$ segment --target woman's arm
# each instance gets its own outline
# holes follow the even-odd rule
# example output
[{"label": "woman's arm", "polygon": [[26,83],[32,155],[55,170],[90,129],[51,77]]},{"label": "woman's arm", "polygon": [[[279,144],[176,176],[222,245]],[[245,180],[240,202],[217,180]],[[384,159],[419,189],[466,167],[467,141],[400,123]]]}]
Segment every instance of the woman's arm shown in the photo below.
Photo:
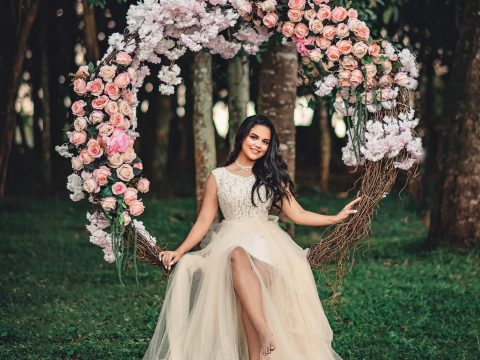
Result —
[{"label": "woman's arm", "polygon": [[360,197],[347,204],[337,215],[324,215],[305,210],[290,193],[287,189],[290,201],[290,203],[286,197],[283,198],[282,210],[288,218],[292,220],[296,224],[310,226],[324,226],[336,224],[342,221],[350,215],[358,211],[350,208],[362,198]]},{"label": "woman's arm", "polygon": [[206,183],[200,211],[195,222],[184,241],[182,243],[175,251],[163,251],[159,253],[159,257],[166,269],[170,270],[171,266],[177,262],[183,255],[200,242],[207,233],[216,216],[218,208],[217,191],[217,185],[213,174],[211,173],[208,177]]}]

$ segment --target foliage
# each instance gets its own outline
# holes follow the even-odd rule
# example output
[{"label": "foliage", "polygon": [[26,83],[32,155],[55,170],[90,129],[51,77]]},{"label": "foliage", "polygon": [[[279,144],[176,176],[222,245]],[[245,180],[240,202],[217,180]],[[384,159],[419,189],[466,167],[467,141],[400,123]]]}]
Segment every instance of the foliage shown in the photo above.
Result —
[{"label": "foliage", "polygon": [[[67,358],[127,359],[140,358],[146,349],[160,311],[166,280],[159,269],[143,264],[139,267],[139,286],[135,282],[132,271],[125,276],[126,288],[119,285],[111,266],[104,261],[96,248],[87,242],[88,233],[78,219],[84,216],[88,204],[74,204],[69,201],[17,199],[5,202],[0,212],[0,263],[5,272],[1,279],[0,350],[3,359],[38,359]],[[314,271],[328,318],[334,331],[334,347],[344,359],[475,359],[480,356],[478,319],[480,315],[478,304],[480,251],[441,249],[430,252],[421,249],[427,232],[408,201],[399,202],[397,195],[391,194],[385,199],[373,223],[373,236],[367,253],[357,252],[357,262],[345,287],[336,316],[327,298],[321,273]],[[192,198],[163,201],[147,201],[151,210],[145,216],[145,223],[156,233],[161,233],[172,249],[186,235],[195,215],[195,207]],[[340,210],[344,201],[312,192],[301,196],[300,201],[307,210],[317,211],[320,203],[330,214]],[[305,247],[319,240],[319,229],[298,227],[298,243]]]}]

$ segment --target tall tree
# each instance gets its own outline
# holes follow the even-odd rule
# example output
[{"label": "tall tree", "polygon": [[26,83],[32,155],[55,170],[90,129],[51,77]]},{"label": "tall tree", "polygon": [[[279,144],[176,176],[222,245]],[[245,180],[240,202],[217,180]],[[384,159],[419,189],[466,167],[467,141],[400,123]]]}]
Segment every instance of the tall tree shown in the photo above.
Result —
[{"label": "tall tree", "polygon": [[[282,45],[276,41],[272,41],[267,52],[262,57],[259,80],[258,109],[260,113],[269,117],[275,125],[281,145],[280,150],[283,158],[287,164],[289,174],[294,182],[295,176],[295,161],[296,155],[294,113],[297,88],[297,78],[298,68],[297,51],[295,47],[290,45]],[[288,224],[287,229],[292,236],[294,232],[293,224]],[[283,212],[280,219],[285,220]]]},{"label": "tall tree", "polygon": [[193,121],[195,152],[196,191],[197,213],[199,211],[207,178],[211,170],[215,168],[217,164],[215,142],[215,131],[213,121],[212,70],[212,55],[205,50],[202,50],[194,54],[193,69],[193,94],[194,98]]},{"label": "tall tree", "polygon": [[480,30],[478,26],[480,19],[480,0],[464,1],[462,21],[460,24],[459,33],[452,72],[450,76],[447,118],[445,129],[441,136],[438,154],[438,159],[440,174],[436,187],[438,196],[433,203],[431,225],[428,240],[429,245],[433,246],[441,242],[445,242],[466,245],[480,242],[480,104],[477,99],[480,92]]},{"label": "tall tree", "polygon": [[230,151],[232,151],[234,146],[234,141],[235,135],[241,123],[247,117],[247,107],[250,96],[249,66],[248,57],[244,56],[237,56],[229,62],[228,73],[228,100],[229,122],[229,129],[228,134]]},{"label": "tall tree", "polygon": [[83,26],[85,42],[86,52],[86,57],[87,63],[91,62],[95,63],[100,57],[99,51],[99,47],[97,37],[97,30],[95,18],[95,8],[89,4],[88,0],[82,0],[83,10],[83,14],[84,26]]},{"label": "tall tree", "polygon": [[167,178],[166,173],[168,157],[168,153],[169,143],[168,144],[170,126],[172,117],[173,117],[172,108],[173,97],[157,94],[155,100],[157,109],[156,113],[155,136],[152,167],[152,176],[153,184],[155,184],[155,189],[160,191],[161,195],[165,187],[165,182]]},{"label": "tall tree", "polygon": [[329,179],[330,171],[331,149],[331,138],[329,122],[328,115],[327,106],[325,101],[320,101],[318,108],[319,123],[320,137],[320,166],[319,173],[320,185],[321,189],[325,192],[329,191]]},{"label": "tall tree", "polygon": [[6,178],[8,163],[13,142],[16,119],[16,114],[14,105],[18,91],[19,83],[27,48],[27,44],[33,24],[37,14],[39,0],[19,1],[10,0],[9,5],[13,12],[10,16],[4,12],[2,16],[4,23],[11,24],[11,29],[3,33],[7,40],[5,42],[11,46],[10,51],[2,51],[2,62],[1,66],[2,74],[2,79],[6,84],[0,92],[0,198],[3,198],[5,189]]}]

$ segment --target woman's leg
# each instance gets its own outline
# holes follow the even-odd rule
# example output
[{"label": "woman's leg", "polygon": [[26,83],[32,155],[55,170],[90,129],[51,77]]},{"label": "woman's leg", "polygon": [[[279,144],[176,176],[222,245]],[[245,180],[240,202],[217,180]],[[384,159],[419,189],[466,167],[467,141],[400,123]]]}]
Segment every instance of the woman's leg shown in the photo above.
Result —
[{"label": "woman's leg", "polygon": [[248,255],[244,249],[240,247],[236,247],[231,254],[232,276],[233,284],[235,291],[241,302],[244,309],[259,337],[261,345],[260,352],[265,355],[276,349],[276,344],[272,334],[266,323],[263,311],[263,306],[261,294],[261,288],[260,281],[250,265],[250,260]]},{"label": "woman's leg", "polygon": [[261,346],[260,339],[254,326],[245,310],[243,305],[241,311],[242,320],[244,327],[246,335],[249,355],[249,360],[260,360]]}]

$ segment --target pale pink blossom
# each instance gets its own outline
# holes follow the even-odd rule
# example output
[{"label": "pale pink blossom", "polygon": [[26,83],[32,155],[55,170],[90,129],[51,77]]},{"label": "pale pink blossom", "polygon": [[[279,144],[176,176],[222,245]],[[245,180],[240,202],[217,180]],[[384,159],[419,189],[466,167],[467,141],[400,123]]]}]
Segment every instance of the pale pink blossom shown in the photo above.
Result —
[{"label": "pale pink blossom", "polygon": [[331,17],[331,10],[330,6],[326,5],[320,5],[320,7],[317,13],[317,17],[321,20],[329,20]]},{"label": "pale pink blossom", "polygon": [[86,179],[83,183],[83,186],[84,190],[88,193],[98,192],[98,189],[99,187],[97,183],[94,178],[88,178],[90,179]]},{"label": "pale pink blossom", "polygon": [[377,44],[370,44],[368,48],[368,53],[372,56],[376,57],[380,54],[380,50],[381,50],[379,45]]},{"label": "pale pink blossom", "polygon": [[335,45],[332,45],[326,50],[326,54],[329,60],[330,59],[332,61],[338,61],[340,56],[340,52],[336,46]]},{"label": "pale pink blossom", "polygon": [[76,156],[78,157],[72,157],[71,161],[72,169],[76,171],[78,171],[82,169],[84,165],[84,164],[80,156]]},{"label": "pale pink blossom", "polygon": [[341,22],[346,19],[348,14],[346,9],[343,7],[336,7],[332,10],[331,15],[332,21],[336,22],[337,23]]},{"label": "pale pink blossom", "polygon": [[119,111],[119,107],[117,102],[113,101],[109,101],[105,107],[104,109],[107,114],[112,115],[118,112]]},{"label": "pale pink blossom", "polygon": [[97,124],[102,122],[104,117],[104,113],[103,112],[98,110],[93,110],[89,117],[89,122],[92,124]]},{"label": "pale pink blossom", "polygon": [[104,108],[110,100],[109,99],[106,95],[103,95],[96,98],[92,101],[92,107],[95,109],[100,110]]},{"label": "pale pink blossom", "polygon": [[315,19],[317,16],[317,11],[316,11],[313,9],[309,9],[304,12],[304,18],[308,21]]},{"label": "pale pink blossom", "polygon": [[137,188],[139,192],[145,193],[149,191],[149,188],[150,184],[149,180],[145,178],[141,178],[138,182],[137,184]]},{"label": "pale pink blossom", "polygon": [[109,98],[113,100],[117,100],[120,96],[121,95],[120,90],[116,83],[112,82],[110,82],[105,85],[105,92],[109,97]]},{"label": "pale pink blossom", "polygon": [[357,10],[353,9],[348,9],[347,14],[350,19],[356,19],[358,18],[358,14]]},{"label": "pale pink blossom", "polygon": [[289,8],[292,9],[299,10],[303,10],[305,7],[305,0],[289,0],[288,3]]},{"label": "pale pink blossom", "polygon": [[86,117],[82,117],[84,116],[80,117],[77,117],[74,121],[74,127],[76,131],[81,131],[86,129],[87,125],[87,121]]},{"label": "pale pink blossom", "polygon": [[114,65],[105,65],[100,68],[99,75],[101,77],[106,81],[109,81],[113,79],[116,73],[116,66]]},{"label": "pale pink blossom", "polygon": [[129,144],[129,138],[128,136],[123,129],[119,128],[115,128],[114,132],[113,133],[107,141],[108,148],[108,152],[109,154],[113,154],[119,152],[123,152],[128,148]]},{"label": "pale pink blossom", "polygon": [[138,190],[134,188],[128,188],[124,193],[123,195],[125,203],[128,205],[130,205],[133,201],[137,200],[137,198]]},{"label": "pale pink blossom", "polygon": [[320,49],[324,50],[328,48],[331,44],[331,41],[322,36],[317,36],[316,39],[316,44]]},{"label": "pale pink blossom", "polygon": [[73,82],[74,90],[78,95],[82,96],[86,94],[87,90],[86,83],[83,79],[79,78],[76,78]]},{"label": "pale pink blossom", "polygon": [[101,95],[101,92],[102,94],[104,88],[104,84],[102,80],[97,78],[96,79],[87,83],[87,89],[92,95],[97,96]]},{"label": "pale pink blossom", "polygon": [[323,31],[323,35],[326,39],[331,40],[333,40],[336,34],[336,29],[334,26],[328,25],[324,27]]},{"label": "pale pink blossom", "polygon": [[275,12],[269,12],[264,16],[262,20],[264,25],[268,28],[273,28],[278,22],[279,17],[278,16]]},{"label": "pale pink blossom", "polygon": [[134,200],[130,202],[129,207],[129,211],[132,216],[137,216],[141,215],[144,211],[144,207],[143,203],[139,200]]},{"label": "pale pink blossom", "polygon": [[356,43],[353,46],[352,53],[358,58],[363,58],[366,54],[368,50],[368,45],[361,41]]},{"label": "pale pink blossom", "polygon": [[295,24],[289,21],[287,21],[283,23],[282,28],[282,34],[286,37],[291,37],[294,35],[295,29]]},{"label": "pale pink blossom", "polygon": [[112,190],[113,194],[118,195],[123,194],[127,189],[126,185],[122,182],[117,182],[112,185]]},{"label": "pale pink blossom", "polygon": [[362,83],[363,79],[363,75],[361,71],[357,69],[352,71],[350,77],[350,83],[351,81],[352,85],[357,86]]},{"label": "pale pink blossom", "polygon": [[303,11],[301,10],[290,9],[287,14],[291,22],[299,22],[302,20],[303,16]]},{"label": "pale pink blossom", "polygon": [[100,202],[102,207],[105,211],[111,211],[115,209],[116,207],[116,199],[113,197],[107,197],[102,199],[101,200]]},{"label": "pale pink blossom", "polygon": [[100,158],[103,154],[103,150],[97,140],[93,139],[90,139],[87,143],[87,150],[90,155],[95,158]]},{"label": "pale pink blossom", "polygon": [[336,43],[336,46],[342,55],[348,55],[352,50],[352,44],[351,40],[340,40],[340,41]]},{"label": "pale pink blossom", "polygon": [[93,177],[101,187],[108,183],[108,177],[111,176],[111,172],[109,168],[105,166],[101,166],[93,171]]},{"label": "pale pink blossom", "polygon": [[[308,35],[309,31],[308,27],[303,23],[300,23],[295,26],[295,35],[298,39],[302,39],[306,37]],[[298,45],[298,41],[296,41],[297,43]]]},{"label": "pale pink blossom", "polygon": [[69,141],[73,144],[78,146],[86,142],[87,136],[86,132],[84,131],[74,131],[69,133]]},{"label": "pale pink blossom", "polygon": [[83,65],[79,67],[75,75],[76,77],[87,78],[89,74],[88,66],[84,65]]},{"label": "pale pink blossom", "polygon": [[134,176],[133,167],[128,164],[124,164],[117,168],[116,171],[118,178],[126,182],[130,181]]},{"label": "pale pink blossom", "polygon": [[113,154],[108,156],[109,166],[113,168],[117,168],[123,164],[124,162],[122,153],[115,153]]},{"label": "pale pink blossom", "polygon": [[309,23],[309,28],[313,33],[318,34],[322,32],[323,28],[323,25],[321,20],[315,19],[316,20],[311,20]]},{"label": "pale pink blossom", "polygon": [[84,164],[87,165],[91,163],[95,160],[88,152],[86,149],[82,149],[79,154],[79,156]]},{"label": "pale pink blossom", "polygon": [[71,110],[72,108],[72,113],[77,116],[84,116],[85,114],[85,112],[84,107],[86,106],[86,102],[83,100],[76,100],[72,105]]},{"label": "pale pink blossom", "polygon": [[123,72],[116,76],[115,81],[114,79],[114,84],[123,89],[124,88],[130,83],[130,76],[128,72]]},{"label": "pale pink blossom", "polygon": [[120,65],[130,65],[130,64],[132,61],[132,57],[127,53],[123,51],[119,51],[121,52],[118,52],[115,58],[115,62]]}]

